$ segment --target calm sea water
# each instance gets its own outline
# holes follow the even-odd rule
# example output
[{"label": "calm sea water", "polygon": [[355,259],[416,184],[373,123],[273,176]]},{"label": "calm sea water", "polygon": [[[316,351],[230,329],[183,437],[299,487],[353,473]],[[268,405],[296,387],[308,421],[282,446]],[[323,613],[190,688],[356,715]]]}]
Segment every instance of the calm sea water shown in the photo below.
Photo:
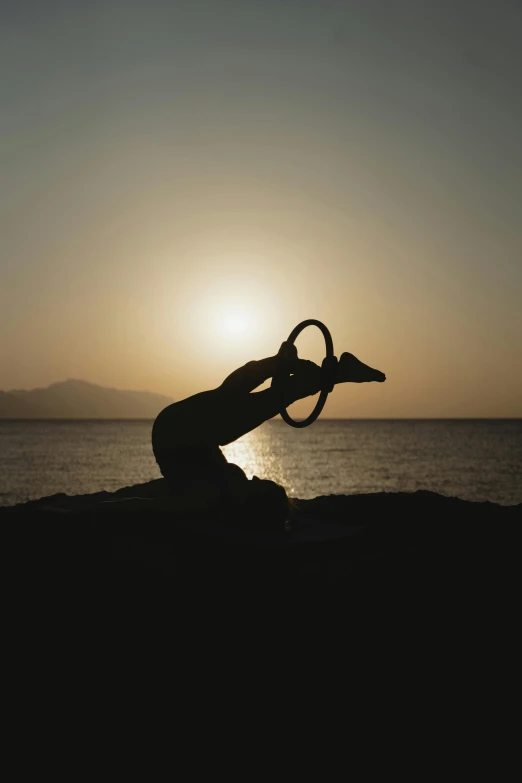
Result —
[{"label": "calm sea water", "polygon": [[[283,484],[291,495],[306,498],[335,493],[430,490],[471,500],[487,500],[508,505],[522,502],[522,420],[448,420],[370,421],[322,420],[303,430],[294,430],[278,419],[267,423],[224,449],[228,459],[240,465],[248,475],[269,478]],[[1,421],[0,426],[0,505],[8,505],[61,492],[76,494],[110,490],[160,477],[151,449],[150,438],[152,421],[63,421],[31,422]]]}]

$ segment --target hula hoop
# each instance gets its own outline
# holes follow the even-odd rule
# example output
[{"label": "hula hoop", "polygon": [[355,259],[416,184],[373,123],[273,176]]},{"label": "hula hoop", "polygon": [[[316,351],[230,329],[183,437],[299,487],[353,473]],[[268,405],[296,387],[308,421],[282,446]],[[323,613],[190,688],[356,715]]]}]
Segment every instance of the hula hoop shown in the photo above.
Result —
[{"label": "hula hoop", "polygon": [[[324,406],[329,393],[332,387],[331,383],[327,381],[321,390],[320,395],[312,412],[306,419],[299,421],[294,420],[286,410],[286,406],[281,402],[280,414],[284,421],[289,425],[296,428],[303,428],[308,426],[316,420],[320,414]],[[300,333],[308,326],[317,326],[321,331],[325,341],[326,355],[325,360],[334,358],[333,343],[331,335],[327,327],[320,321],[313,319],[308,319],[298,324],[292,331],[286,341],[293,344]],[[286,381],[290,374],[282,372],[273,377],[272,385],[281,395]]]}]

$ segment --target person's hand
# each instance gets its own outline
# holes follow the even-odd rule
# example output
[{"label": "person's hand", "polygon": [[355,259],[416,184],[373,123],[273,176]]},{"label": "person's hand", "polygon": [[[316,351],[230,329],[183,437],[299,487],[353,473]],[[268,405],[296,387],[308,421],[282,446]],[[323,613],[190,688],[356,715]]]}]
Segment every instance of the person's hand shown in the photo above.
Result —
[{"label": "person's hand", "polygon": [[298,356],[297,349],[294,344],[284,341],[281,345],[277,355],[278,371],[290,373],[294,372],[294,370],[298,362]]},{"label": "person's hand", "polygon": [[321,368],[317,366],[314,362],[306,360],[297,360],[292,380],[294,385],[293,389],[297,399],[299,399],[316,394],[322,389],[323,377]]}]

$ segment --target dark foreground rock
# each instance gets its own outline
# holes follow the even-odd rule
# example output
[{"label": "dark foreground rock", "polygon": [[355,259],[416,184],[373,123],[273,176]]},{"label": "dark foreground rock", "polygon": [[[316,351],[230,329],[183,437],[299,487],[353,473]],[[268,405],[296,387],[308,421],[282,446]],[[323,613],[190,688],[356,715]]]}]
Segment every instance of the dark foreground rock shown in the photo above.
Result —
[{"label": "dark foreground rock", "polygon": [[[329,703],[328,712],[343,720],[348,713],[374,730],[353,695],[360,689],[373,719],[387,704],[386,721],[404,729],[402,714],[407,712],[425,734],[428,718],[436,721],[432,736],[444,739],[452,715],[458,723],[454,736],[461,737],[463,725],[468,723],[458,699],[483,718],[488,692],[511,694],[516,669],[508,662],[518,636],[519,526],[522,508],[464,502],[426,492],[322,497],[300,503],[288,531],[253,530],[248,520],[175,514],[162,507],[162,481],[109,493],[70,498],[62,495],[0,510],[4,588],[2,624],[5,647],[14,649],[13,663],[5,669],[8,677],[22,664],[16,683],[26,682],[29,673],[49,685],[54,702],[58,682],[83,711],[82,687],[104,683],[94,711],[93,726],[105,715],[117,682],[134,721],[137,682],[162,698],[168,710],[191,722],[187,704],[201,716],[214,704],[219,713],[216,724],[229,726],[228,709],[252,732],[253,715],[263,715],[263,741],[272,739],[271,724],[297,691],[306,705],[317,692]],[[486,709],[488,732],[491,716],[512,715],[506,704]],[[325,712],[314,709],[314,726],[324,720]],[[233,693],[241,695],[241,705],[234,707]],[[34,690],[24,705],[34,702]],[[142,713],[153,718],[156,709]]]},{"label": "dark foreground rock", "polygon": [[227,606],[272,601],[292,612],[335,605],[349,607],[351,615],[360,607],[418,606],[443,598],[452,609],[460,601],[487,603],[492,595],[509,597],[518,559],[518,525],[522,519],[522,506],[504,507],[489,503],[474,503],[426,492],[321,497],[298,502],[290,527],[284,530],[252,529],[248,519],[232,519],[225,512],[210,519],[200,514],[175,513],[164,506],[162,480],[109,493],[74,497],[59,495],[0,510],[4,547],[4,562],[24,584],[40,590],[55,581],[62,596],[80,582],[93,596],[116,599],[116,612],[140,606],[156,610],[162,605],[172,611],[194,604]]}]

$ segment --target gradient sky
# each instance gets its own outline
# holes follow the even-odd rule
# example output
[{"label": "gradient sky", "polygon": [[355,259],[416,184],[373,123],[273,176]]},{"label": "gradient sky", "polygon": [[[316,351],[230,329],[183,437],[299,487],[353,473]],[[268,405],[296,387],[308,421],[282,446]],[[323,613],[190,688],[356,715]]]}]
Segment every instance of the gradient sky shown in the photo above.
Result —
[{"label": "gradient sky", "polygon": [[[337,354],[347,349],[388,375],[386,385],[340,386],[328,399],[325,416],[401,417],[522,416],[522,6],[519,0],[170,0],[15,0],[2,4],[0,76],[2,150],[0,188],[0,388],[30,388],[73,377],[117,387],[147,389],[177,398],[218,385],[227,373],[247,360],[272,354],[299,320],[319,317],[331,330]],[[302,336],[297,343],[303,357],[321,359],[320,335]],[[246,318],[249,326],[240,335],[226,332],[228,317]],[[291,412],[304,414],[311,408],[308,400]]]}]

